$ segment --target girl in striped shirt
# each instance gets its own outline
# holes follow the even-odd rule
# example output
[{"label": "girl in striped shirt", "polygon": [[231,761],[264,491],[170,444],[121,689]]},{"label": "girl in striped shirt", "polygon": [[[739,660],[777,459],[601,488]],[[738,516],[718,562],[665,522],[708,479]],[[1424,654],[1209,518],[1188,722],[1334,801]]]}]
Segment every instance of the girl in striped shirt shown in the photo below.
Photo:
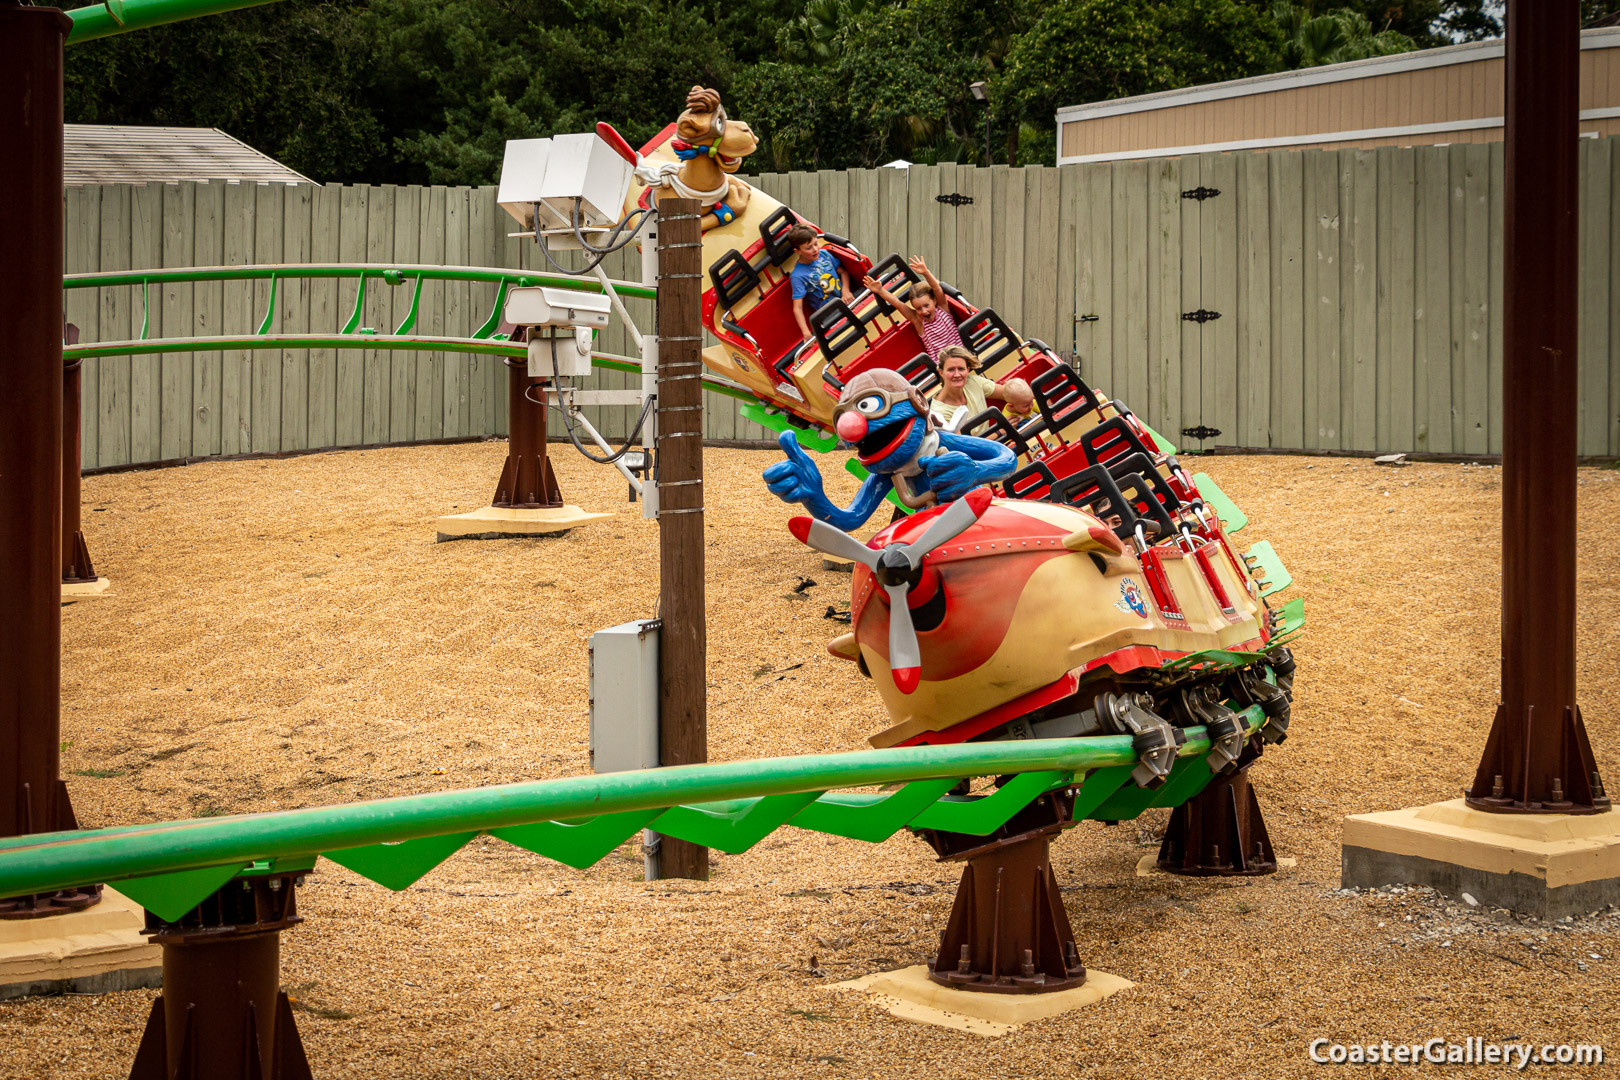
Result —
[{"label": "girl in striped shirt", "polygon": [[900,301],[871,276],[864,277],[862,284],[884,302],[902,314],[911,324],[922,340],[929,357],[937,363],[940,353],[949,346],[963,346],[963,341],[954,319],[944,301],[944,292],[922,257],[916,256],[908,260],[913,271],[924,279],[913,284],[909,294],[909,302]]}]

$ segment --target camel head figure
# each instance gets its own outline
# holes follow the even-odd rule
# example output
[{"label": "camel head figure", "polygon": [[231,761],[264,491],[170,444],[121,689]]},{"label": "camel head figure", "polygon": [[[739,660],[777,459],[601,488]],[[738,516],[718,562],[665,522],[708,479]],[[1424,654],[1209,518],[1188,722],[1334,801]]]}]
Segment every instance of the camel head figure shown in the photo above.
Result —
[{"label": "camel head figure", "polygon": [[745,211],[751,190],[747,184],[733,176],[745,158],[757,148],[758,140],[746,123],[728,118],[717,90],[693,85],[687,96],[686,109],[678,118],[672,148],[683,163],[679,171],[679,187],[666,188],[661,197],[682,194],[700,199],[706,212],[702,224],[704,230],[729,222]]}]

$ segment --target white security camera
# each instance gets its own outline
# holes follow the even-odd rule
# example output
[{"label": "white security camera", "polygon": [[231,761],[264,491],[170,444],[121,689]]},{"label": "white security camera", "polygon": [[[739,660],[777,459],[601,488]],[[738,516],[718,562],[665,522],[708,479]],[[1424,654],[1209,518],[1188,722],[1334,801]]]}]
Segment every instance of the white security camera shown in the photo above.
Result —
[{"label": "white security camera", "polygon": [[508,294],[504,310],[505,321],[529,329],[527,347],[529,375],[536,377],[589,377],[592,368],[591,357],[594,332],[607,326],[611,301],[606,295],[585,293],[572,290],[530,286],[513,288]]},{"label": "white security camera", "polygon": [[516,326],[539,327],[583,327],[593,329],[606,329],[612,302],[605,294],[580,292],[575,290],[534,286],[514,287],[509,291],[504,310],[505,320]]}]

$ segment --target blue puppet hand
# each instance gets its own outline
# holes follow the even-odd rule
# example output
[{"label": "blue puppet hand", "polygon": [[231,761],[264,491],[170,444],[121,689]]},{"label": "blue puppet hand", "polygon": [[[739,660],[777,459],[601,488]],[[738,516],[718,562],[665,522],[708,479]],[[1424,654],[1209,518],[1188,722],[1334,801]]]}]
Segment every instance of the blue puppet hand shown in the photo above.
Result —
[{"label": "blue puppet hand", "polygon": [[866,479],[851,506],[846,509],[835,506],[825,494],[822,477],[815,463],[798,444],[790,430],[781,434],[777,440],[789,459],[769,466],[763,475],[770,491],[785,501],[801,503],[812,516],[847,531],[863,525],[892,488],[892,482],[888,476],[874,473]]},{"label": "blue puppet hand", "polygon": [[813,510],[818,504],[827,504],[822,477],[816,465],[800,446],[792,432],[788,431],[781,434],[778,441],[788,459],[769,466],[762,474],[770,491],[785,502],[806,504]]},{"label": "blue puppet hand", "polygon": [[982,464],[963,452],[957,451],[948,451],[931,457],[920,459],[930,489],[935,492],[941,502],[948,502],[959,498],[984,482],[985,469]]}]

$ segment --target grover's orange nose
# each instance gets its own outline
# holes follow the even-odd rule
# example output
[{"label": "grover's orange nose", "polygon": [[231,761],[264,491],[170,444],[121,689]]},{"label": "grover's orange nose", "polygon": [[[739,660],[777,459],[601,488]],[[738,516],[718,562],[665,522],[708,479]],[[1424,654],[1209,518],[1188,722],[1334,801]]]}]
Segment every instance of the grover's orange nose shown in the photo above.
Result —
[{"label": "grover's orange nose", "polygon": [[837,434],[844,440],[852,442],[858,441],[867,434],[869,425],[866,419],[858,413],[852,411],[843,413],[838,419],[836,425]]}]

